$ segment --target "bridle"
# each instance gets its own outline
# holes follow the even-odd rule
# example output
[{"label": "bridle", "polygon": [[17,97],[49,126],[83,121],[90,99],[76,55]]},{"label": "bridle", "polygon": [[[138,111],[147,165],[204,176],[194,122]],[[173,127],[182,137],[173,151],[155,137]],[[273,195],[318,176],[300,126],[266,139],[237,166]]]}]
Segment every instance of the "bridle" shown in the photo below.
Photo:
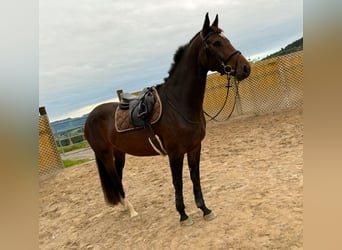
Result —
[{"label": "bridle", "polygon": [[238,50],[236,50],[231,53],[226,59],[220,57],[216,52],[211,49],[207,42],[208,39],[211,35],[216,34],[218,33],[214,31],[211,31],[205,36],[204,37],[202,32],[200,32],[200,36],[204,45],[206,50],[210,52],[213,56],[215,56],[222,66],[223,68],[223,72],[229,76],[234,74],[236,70],[237,66],[237,59],[234,68],[229,64],[229,61],[236,55],[238,56],[242,53]]},{"label": "bridle", "polygon": [[[216,52],[212,50],[207,42],[208,38],[212,35],[216,33],[216,34],[219,32],[211,31],[205,36],[204,37],[202,32],[200,32],[200,36],[205,47],[206,51],[208,51],[219,61],[223,68],[223,72],[227,75],[227,86],[226,84],[227,91],[226,95],[225,100],[222,107],[219,110],[214,116],[209,115],[205,110],[203,110],[204,114],[208,116],[211,120],[216,120],[217,122],[216,118],[222,111],[226,104],[228,99],[229,91],[230,87],[232,87],[230,83],[230,79],[232,75],[234,76],[237,66],[238,60],[236,60],[234,67],[234,68],[229,64],[230,60],[236,55],[238,56],[242,53],[238,50],[235,50],[224,59],[219,56]],[[228,120],[232,114],[233,111],[235,107],[236,102],[239,97],[239,92],[238,88],[239,82],[234,77],[235,96],[233,106],[230,113],[229,114],[225,120]],[[223,75],[222,72],[221,75]]]},{"label": "bridle", "polygon": [[[221,113],[227,101],[230,87],[232,87],[230,84],[230,80],[231,76],[234,76],[237,66],[238,60],[236,60],[234,68],[229,64],[230,60],[236,55],[238,56],[242,53],[238,50],[236,50],[229,54],[227,58],[224,59],[220,57],[217,53],[210,48],[208,43],[207,42],[208,38],[212,35],[216,33],[216,34],[219,32],[211,31],[204,37],[202,32],[200,32],[200,36],[204,45],[206,50],[210,52],[219,61],[223,68],[223,72],[227,75],[227,92],[226,97],[224,103],[222,107],[217,113],[216,115],[212,116],[203,110],[203,113],[208,116],[211,120],[216,120],[215,118]],[[168,95],[168,92],[166,92],[166,99],[169,105],[186,121],[191,124],[198,124],[202,122],[200,121],[193,121],[189,119],[181,112],[180,112],[171,100]],[[236,101],[239,95],[238,90],[238,81],[235,79],[234,83],[235,87],[235,98],[233,107],[230,113],[226,119],[227,120],[231,116],[235,106]],[[222,72],[221,75],[223,75]]]}]

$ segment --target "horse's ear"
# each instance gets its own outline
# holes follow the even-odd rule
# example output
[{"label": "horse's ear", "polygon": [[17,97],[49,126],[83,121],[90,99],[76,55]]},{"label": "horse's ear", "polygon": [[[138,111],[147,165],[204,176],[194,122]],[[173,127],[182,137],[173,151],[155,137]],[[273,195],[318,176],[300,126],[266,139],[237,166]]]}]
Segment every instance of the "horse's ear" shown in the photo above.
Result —
[{"label": "horse's ear", "polygon": [[218,27],[218,14],[217,14],[214,21],[212,25],[214,27]]},{"label": "horse's ear", "polygon": [[208,14],[208,13],[207,11],[205,18],[205,19],[202,30],[204,37],[208,32],[209,34],[210,28],[210,22]]}]

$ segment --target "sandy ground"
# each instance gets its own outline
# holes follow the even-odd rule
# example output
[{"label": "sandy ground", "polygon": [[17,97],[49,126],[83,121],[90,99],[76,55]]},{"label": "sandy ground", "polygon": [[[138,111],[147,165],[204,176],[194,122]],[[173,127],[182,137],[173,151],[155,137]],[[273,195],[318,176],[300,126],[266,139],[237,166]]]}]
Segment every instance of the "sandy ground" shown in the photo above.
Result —
[{"label": "sandy ground", "polygon": [[[99,180],[96,166],[94,161],[66,169],[40,181],[39,228],[39,249],[303,249],[303,132],[302,109],[298,109],[253,117],[240,118],[221,123],[212,122],[208,124],[206,137],[202,145],[201,177],[203,193],[207,205],[218,216],[215,220],[208,222],[203,220],[201,211],[196,208],[192,193],[192,187],[187,167],[184,168],[184,196],[187,212],[194,222],[193,226],[181,227],[174,203],[174,192],[167,158],[159,156],[142,158],[127,156],[124,178],[124,183],[127,197],[140,215],[131,219],[121,206],[110,207],[105,204]],[[84,150],[78,154],[68,156],[76,158],[93,158],[92,151]]]}]

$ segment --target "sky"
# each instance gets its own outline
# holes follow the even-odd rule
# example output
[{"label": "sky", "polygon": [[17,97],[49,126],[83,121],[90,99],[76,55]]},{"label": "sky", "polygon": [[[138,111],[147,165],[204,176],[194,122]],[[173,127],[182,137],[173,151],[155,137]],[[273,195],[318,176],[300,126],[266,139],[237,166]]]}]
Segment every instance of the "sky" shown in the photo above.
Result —
[{"label": "sky", "polygon": [[205,15],[208,11],[211,22],[219,14],[219,26],[235,48],[241,51],[246,58],[251,59],[261,58],[276,51],[303,36],[303,0],[217,0],[213,1],[193,0],[175,0],[171,1],[153,0],[57,0],[39,0],[39,106],[45,106],[50,121],[58,120],[70,117],[79,117],[89,112],[98,104],[117,99],[116,90],[121,89],[127,92],[139,91],[145,87],[160,84],[167,75],[175,52],[179,46],[186,44],[202,28]]}]

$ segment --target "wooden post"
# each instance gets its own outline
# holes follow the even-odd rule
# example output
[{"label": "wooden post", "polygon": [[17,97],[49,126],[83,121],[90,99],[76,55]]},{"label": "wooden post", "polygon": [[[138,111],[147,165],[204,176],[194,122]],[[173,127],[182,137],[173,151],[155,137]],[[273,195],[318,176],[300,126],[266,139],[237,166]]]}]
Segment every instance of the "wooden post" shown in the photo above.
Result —
[{"label": "wooden post", "polygon": [[42,115],[47,115],[47,113],[45,107],[43,106],[44,107],[39,107],[39,114]]},{"label": "wooden post", "polygon": [[123,90],[119,89],[121,90],[117,90],[117,95],[119,99],[120,102],[121,100],[121,95],[123,92]]}]

